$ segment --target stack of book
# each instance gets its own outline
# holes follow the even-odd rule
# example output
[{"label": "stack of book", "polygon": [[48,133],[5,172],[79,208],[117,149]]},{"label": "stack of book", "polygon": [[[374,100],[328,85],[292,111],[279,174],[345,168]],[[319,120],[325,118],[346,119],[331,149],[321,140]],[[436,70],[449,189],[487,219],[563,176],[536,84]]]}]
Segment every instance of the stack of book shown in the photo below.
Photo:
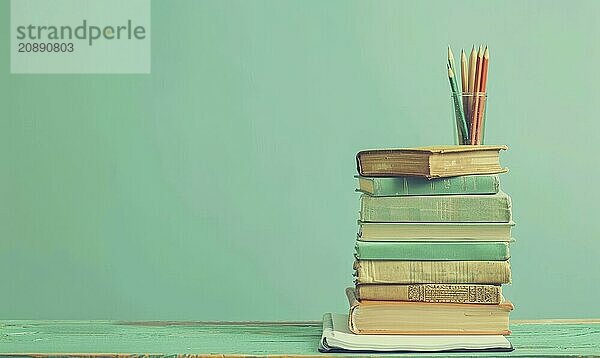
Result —
[{"label": "stack of book", "polygon": [[514,307],[503,297],[501,285],[511,282],[509,246],[512,226],[510,197],[500,190],[499,173],[507,171],[500,166],[499,154],[506,146],[481,146],[454,146],[362,151],[357,154],[358,178],[360,197],[359,233],[356,241],[355,286],[345,290],[351,307],[345,327],[340,327],[340,317],[326,316],[328,331],[338,333],[329,338],[329,349],[334,341],[337,348],[357,351],[390,350],[427,351],[511,350],[513,346],[503,337],[509,334],[509,313]]}]

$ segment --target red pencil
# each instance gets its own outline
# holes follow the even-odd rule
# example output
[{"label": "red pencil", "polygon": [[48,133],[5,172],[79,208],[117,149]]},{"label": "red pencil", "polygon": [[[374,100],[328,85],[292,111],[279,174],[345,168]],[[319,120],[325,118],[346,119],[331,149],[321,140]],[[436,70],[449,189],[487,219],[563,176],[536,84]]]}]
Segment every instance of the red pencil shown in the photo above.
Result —
[{"label": "red pencil", "polygon": [[476,144],[482,144],[483,140],[483,130],[484,122],[483,124],[485,110],[486,100],[486,91],[488,71],[489,61],[489,51],[486,46],[483,57],[482,64],[482,70],[481,81],[480,86],[478,91],[482,93],[482,97],[480,98],[479,109],[477,116],[477,125],[476,140]]},{"label": "red pencil", "polygon": [[475,137],[478,129],[477,126],[477,115],[479,108],[479,89],[481,85],[482,64],[483,52],[481,45],[478,51],[476,65],[474,93],[473,91],[474,99],[473,108],[471,114],[471,124],[472,122],[470,137],[470,141],[472,145],[476,144]]}]

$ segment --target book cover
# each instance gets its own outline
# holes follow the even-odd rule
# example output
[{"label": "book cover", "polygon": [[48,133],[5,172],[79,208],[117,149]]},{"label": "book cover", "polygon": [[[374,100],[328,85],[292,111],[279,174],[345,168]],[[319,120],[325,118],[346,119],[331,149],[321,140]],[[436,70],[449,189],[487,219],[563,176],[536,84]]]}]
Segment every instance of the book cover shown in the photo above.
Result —
[{"label": "book cover", "polygon": [[499,304],[501,301],[502,290],[500,285],[472,284],[358,284],[356,287],[356,295],[359,300],[373,300],[410,301],[436,303],[462,303],[485,304]]},{"label": "book cover", "polygon": [[361,241],[357,240],[355,246],[356,257],[360,260],[405,260],[428,261],[442,261],[446,260],[463,261],[504,261],[509,259],[509,243],[505,242],[377,242]]},{"label": "book cover", "polygon": [[445,178],[433,179],[429,180],[425,178],[412,176],[396,177],[367,177],[357,176],[359,186],[358,191],[374,196],[395,196],[418,195],[441,195],[464,194],[496,194],[499,190],[499,175],[470,175]]},{"label": "book cover", "polygon": [[428,178],[450,177],[454,176],[484,174],[493,174],[507,172],[507,168],[501,168],[499,160],[499,150],[506,150],[507,146],[475,145],[456,145],[452,146],[439,146],[399,149],[381,149],[360,151],[356,156],[357,168],[359,174],[366,177],[395,176],[422,176]]},{"label": "book cover", "polygon": [[356,260],[354,264],[355,276],[358,284],[368,283],[391,284],[436,283],[451,283],[498,284],[511,283],[511,273],[509,261],[391,261],[369,260]]},{"label": "book cover", "polygon": [[351,331],[356,334],[386,334],[429,335],[462,334],[472,335],[510,335],[509,324],[509,314],[513,309],[513,305],[508,301],[503,301],[497,305],[439,303],[435,304],[418,302],[357,300],[353,286],[345,290],[350,304],[349,320],[348,324]]},{"label": "book cover", "polygon": [[326,313],[323,317],[323,329],[318,351],[325,353],[363,353],[392,352],[398,353],[405,352],[497,352],[514,350],[511,344],[503,335],[383,335],[361,335],[352,333],[349,329],[349,318],[347,314],[338,314]]},{"label": "book cover", "polygon": [[376,197],[362,194],[360,200],[361,204],[360,221],[367,222],[502,222],[506,223],[511,221],[511,201],[508,195],[501,191],[492,195],[459,195]]},{"label": "book cover", "polygon": [[413,223],[409,222],[401,223],[389,223],[367,222],[358,221],[359,228],[358,236],[358,240],[365,241],[419,241],[423,240],[430,241],[434,240],[447,241],[493,241],[512,242],[511,231],[514,222],[502,223]]}]

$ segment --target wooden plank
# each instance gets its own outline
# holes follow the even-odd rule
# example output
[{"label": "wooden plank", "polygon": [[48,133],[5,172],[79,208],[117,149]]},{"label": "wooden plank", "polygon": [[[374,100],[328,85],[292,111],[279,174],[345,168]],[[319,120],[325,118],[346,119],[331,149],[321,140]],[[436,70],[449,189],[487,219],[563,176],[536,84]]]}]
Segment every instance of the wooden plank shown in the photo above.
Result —
[{"label": "wooden plank", "polygon": [[[152,356],[213,354],[254,356],[261,355],[318,355],[317,347],[320,336],[321,327],[319,322],[197,322],[161,322],[157,321],[139,322],[93,321],[0,321],[0,355],[42,356],[55,356],[128,356],[147,354]],[[512,334],[509,338],[517,350],[503,355],[510,356],[539,356],[560,355],[565,356],[600,355],[600,326],[598,322],[562,320],[558,323],[549,323],[545,320],[511,324]],[[499,353],[487,354],[496,357]],[[473,356],[485,355],[479,353]]]}]

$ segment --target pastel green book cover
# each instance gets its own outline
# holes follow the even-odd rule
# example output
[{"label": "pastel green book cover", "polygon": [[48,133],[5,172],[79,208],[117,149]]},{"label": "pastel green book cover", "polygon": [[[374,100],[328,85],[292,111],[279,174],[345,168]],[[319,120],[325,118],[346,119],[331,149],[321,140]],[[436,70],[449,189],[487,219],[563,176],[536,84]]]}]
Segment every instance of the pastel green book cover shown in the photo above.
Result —
[{"label": "pastel green book cover", "polygon": [[419,261],[430,260],[435,261],[452,260],[467,261],[471,260],[478,261],[503,261],[509,259],[509,243],[503,242],[481,242],[477,243],[467,242],[378,242],[356,241],[355,250],[358,259],[373,260],[414,260]]},{"label": "pastel green book cover", "polygon": [[392,196],[415,195],[437,195],[460,194],[494,194],[499,191],[500,183],[499,175],[471,175],[446,178],[433,179],[429,180],[421,177],[368,177],[356,176],[360,185],[357,190],[375,196]]},{"label": "pastel green book cover", "polygon": [[369,222],[491,222],[510,222],[512,217],[512,210],[510,197],[504,192],[492,195],[455,195],[433,196],[409,196],[387,197],[375,197],[363,194],[360,198],[360,221]]}]

